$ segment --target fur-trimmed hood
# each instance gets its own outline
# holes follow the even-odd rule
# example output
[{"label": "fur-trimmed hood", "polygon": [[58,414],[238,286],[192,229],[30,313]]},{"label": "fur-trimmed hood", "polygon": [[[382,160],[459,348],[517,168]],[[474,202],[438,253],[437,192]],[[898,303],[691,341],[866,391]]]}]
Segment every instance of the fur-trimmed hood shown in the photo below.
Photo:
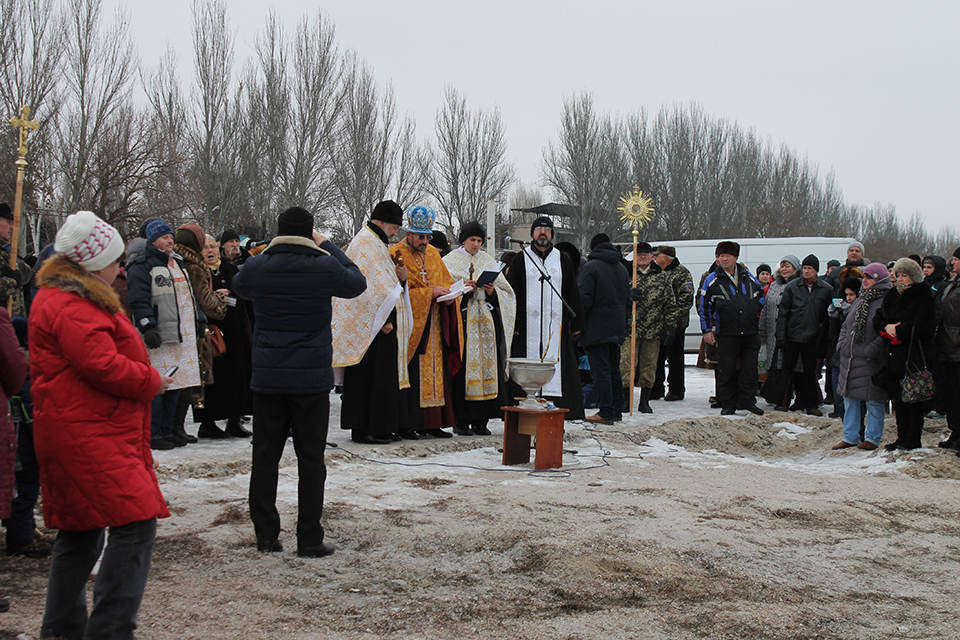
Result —
[{"label": "fur-trimmed hood", "polygon": [[268,251],[280,245],[286,244],[300,246],[315,249],[326,255],[330,255],[329,252],[321,248],[311,239],[300,236],[276,236],[264,251]]},{"label": "fur-trimmed hood", "polygon": [[112,314],[121,311],[121,306],[117,293],[101,279],[69,260],[61,254],[57,253],[46,260],[37,275],[37,283],[42,288],[56,288],[66,292],[75,293],[91,301]]}]

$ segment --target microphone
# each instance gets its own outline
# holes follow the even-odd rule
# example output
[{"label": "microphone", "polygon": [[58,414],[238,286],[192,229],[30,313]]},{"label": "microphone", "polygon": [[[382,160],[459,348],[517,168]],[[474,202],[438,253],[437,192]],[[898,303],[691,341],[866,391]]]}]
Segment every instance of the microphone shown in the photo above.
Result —
[{"label": "microphone", "polygon": [[522,246],[528,243],[521,239],[519,239],[513,238],[508,236],[507,239],[508,244],[518,244]]}]

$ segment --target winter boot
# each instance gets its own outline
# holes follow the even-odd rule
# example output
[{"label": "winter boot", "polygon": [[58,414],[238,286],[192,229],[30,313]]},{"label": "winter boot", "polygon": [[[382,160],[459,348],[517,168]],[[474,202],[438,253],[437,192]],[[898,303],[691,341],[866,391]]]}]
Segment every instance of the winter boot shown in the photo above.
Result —
[{"label": "winter boot", "polygon": [[238,417],[228,419],[226,427],[225,433],[234,437],[245,438],[250,437],[253,435],[251,431],[247,430],[243,425],[242,420]]},{"label": "winter boot", "polygon": [[653,411],[649,403],[651,395],[651,388],[641,388],[641,394],[638,408],[638,412],[650,414],[654,412]]}]

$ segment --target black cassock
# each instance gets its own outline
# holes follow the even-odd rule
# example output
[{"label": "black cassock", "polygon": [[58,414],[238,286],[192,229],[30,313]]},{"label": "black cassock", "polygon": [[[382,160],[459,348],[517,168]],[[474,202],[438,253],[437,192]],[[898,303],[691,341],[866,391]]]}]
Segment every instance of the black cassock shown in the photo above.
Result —
[{"label": "black cassock", "polygon": [[208,323],[218,326],[223,334],[226,350],[222,355],[213,359],[214,384],[205,386],[204,409],[193,409],[194,421],[199,422],[233,419],[252,414],[252,395],[250,389],[252,345],[252,334],[247,307],[252,306],[250,302],[236,297],[232,290],[232,280],[239,268],[222,258],[219,270],[211,273],[213,290],[224,289],[231,291],[231,297],[236,299],[236,306],[228,306],[224,319]]},{"label": "black cassock", "polygon": [[[353,440],[370,436],[374,438],[389,439],[391,435],[407,431],[406,408],[401,404],[407,401],[400,391],[397,365],[398,351],[397,333],[396,328],[388,334],[379,331],[359,363],[345,368],[341,398],[341,429],[351,429]],[[396,326],[396,309],[386,321]]]},{"label": "black cassock", "polygon": [[[351,429],[353,439],[360,439],[367,436],[386,440],[392,435],[407,431],[407,394],[400,393],[397,361],[398,349],[396,310],[394,309],[385,323],[392,323],[395,328],[388,334],[379,331],[367,349],[359,363],[345,368],[341,396],[341,429]],[[385,245],[389,242],[383,229],[369,221],[366,227],[377,235]]]},{"label": "black cassock", "polygon": [[[561,252],[560,257],[562,277],[562,286],[559,291],[564,300],[574,312],[575,318],[564,308],[561,326],[560,349],[561,397],[550,397],[557,407],[569,409],[565,416],[565,420],[580,420],[584,418],[584,404],[575,339],[572,333],[583,331],[584,321],[576,275],[571,260]],[[517,310],[511,353],[511,357],[526,358],[526,329],[527,318],[526,269],[537,269],[529,255],[521,250],[510,263],[507,279],[516,294]],[[525,393],[520,387],[510,381],[511,397],[524,397]],[[543,257],[556,250],[552,247]],[[543,262],[538,260],[539,266],[543,269]]]}]

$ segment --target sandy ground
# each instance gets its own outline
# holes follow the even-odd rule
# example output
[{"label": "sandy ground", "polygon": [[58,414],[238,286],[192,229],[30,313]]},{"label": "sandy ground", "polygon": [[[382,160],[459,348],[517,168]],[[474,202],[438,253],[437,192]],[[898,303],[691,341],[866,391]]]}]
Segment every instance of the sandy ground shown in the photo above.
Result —
[{"label": "sandy ground", "polygon": [[[960,459],[934,446],[945,430],[944,421],[928,421],[924,449],[906,453],[829,451],[841,435],[840,421],[776,412],[760,417],[721,418],[705,404],[712,384],[708,373],[688,368],[687,400],[677,403],[654,402],[654,416],[635,415],[614,426],[594,429],[568,422],[562,471],[534,472],[531,465],[501,466],[502,422],[491,423],[494,435],[371,446],[353,445],[339,426],[337,400],[333,401],[331,440],[341,446],[329,450],[324,525],[338,552],[321,560],[296,557],[296,460],[290,446],[284,459],[279,496],[286,549],[282,554],[257,554],[245,499],[249,477],[249,440],[208,442],[158,454],[161,483],[174,515],[160,523],[153,568],[140,615],[139,638],[546,638],[568,640],[594,638],[850,638],[960,638],[955,596],[960,590]],[[11,611],[0,615],[0,638],[37,637],[49,562],[5,557],[0,558],[0,595],[11,599]],[[892,417],[883,442],[896,436]]]}]

